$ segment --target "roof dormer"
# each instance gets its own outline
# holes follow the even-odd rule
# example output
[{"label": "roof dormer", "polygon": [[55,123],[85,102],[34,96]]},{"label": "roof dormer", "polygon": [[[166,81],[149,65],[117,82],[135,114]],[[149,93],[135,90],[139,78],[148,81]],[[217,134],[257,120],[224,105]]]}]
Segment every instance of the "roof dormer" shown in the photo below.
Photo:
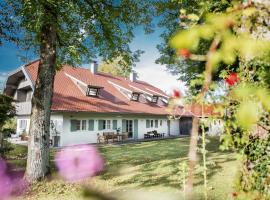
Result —
[{"label": "roof dormer", "polygon": [[137,92],[132,92],[131,96],[131,100],[134,101],[139,101],[139,98],[141,93]]},{"label": "roof dormer", "polygon": [[100,91],[103,87],[96,86],[88,85],[86,92],[86,96],[94,97],[98,97],[98,96],[100,92]]}]

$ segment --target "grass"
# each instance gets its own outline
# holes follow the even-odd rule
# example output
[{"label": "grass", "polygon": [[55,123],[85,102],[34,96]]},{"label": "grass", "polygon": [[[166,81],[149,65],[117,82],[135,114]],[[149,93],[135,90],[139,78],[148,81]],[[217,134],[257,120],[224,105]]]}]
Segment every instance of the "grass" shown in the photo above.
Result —
[{"label": "grass", "polygon": [[[121,145],[103,145],[97,146],[106,160],[106,168],[101,175],[89,180],[85,181],[83,185],[116,197],[120,199],[182,199],[183,190],[182,185],[183,179],[183,173],[180,173],[181,163],[187,161],[187,157],[189,144],[189,138],[180,138],[176,139],[172,139]],[[235,158],[235,154],[231,152],[223,152],[219,150],[219,142],[218,138],[209,138],[210,142],[207,145],[208,152],[207,159],[209,163],[208,168],[208,191],[209,199],[215,199],[219,200],[226,199],[231,199],[231,194],[233,191],[232,185],[237,167],[237,162]],[[77,184],[64,183],[55,173],[49,179],[33,185],[31,189],[23,199],[79,199],[81,196],[81,186]],[[196,177],[194,185],[194,199],[203,199],[203,175],[199,166],[196,171]],[[9,153],[8,158],[16,157],[16,154],[26,154],[26,149],[23,147],[18,147]],[[25,160],[23,159],[15,162],[13,158],[12,162],[21,167],[25,165]]]}]

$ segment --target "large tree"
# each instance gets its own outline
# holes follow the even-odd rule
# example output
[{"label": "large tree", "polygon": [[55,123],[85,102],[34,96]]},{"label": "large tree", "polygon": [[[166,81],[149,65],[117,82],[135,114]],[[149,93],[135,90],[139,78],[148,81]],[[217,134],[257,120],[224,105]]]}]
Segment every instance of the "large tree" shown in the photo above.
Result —
[{"label": "large tree", "polygon": [[[134,36],[132,31],[136,25],[144,25],[146,31],[150,31],[151,19],[151,1],[133,0],[123,0],[119,1],[109,0],[72,0],[68,1],[62,0],[5,0],[1,5],[0,10],[9,10],[8,13],[3,12],[0,22],[6,25],[0,30],[8,36],[9,30],[18,29],[18,34],[14,37],[6,38],[11,39],[16,38],[23,47],[27,49],[34,49],[36,53],[40,58],[38,74],[32,100],[32,108],[30,130],[30,136],[28,148],[28,154],[26,174],[26,178],[31,182],[41,179],[49,173],[49,148],[50,120],[54,78],[57,69],[64,63],[70,64],[74,66],[83,62],[89,62],[98,56],[102,57],[106,60],[121,55],[126,63],[131,63],[134,58],[134,53],[129,49],[129,44]],[[7,16],[9,20],[5,21],[3,16]]]}]

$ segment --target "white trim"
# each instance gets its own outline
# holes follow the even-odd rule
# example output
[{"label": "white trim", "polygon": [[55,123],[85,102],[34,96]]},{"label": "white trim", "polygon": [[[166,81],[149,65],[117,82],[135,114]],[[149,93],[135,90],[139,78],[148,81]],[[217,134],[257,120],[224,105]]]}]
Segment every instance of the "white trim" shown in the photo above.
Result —
[{"label": "white trim", "polygon": [[28,80],[29,80],[31,88],[34,94],[34,83],[30,76],[29,75],[26,69],[25,70],[25,65],[24,65],[20,67],[22,68],[21,69],[27,79]]},{"label": "white trim", "polygon": [[128,85],[131,87],[142,92],[151,96],[152,96],[154,95],[150,93],[136,87],[131,85]]},{"label": "white trim", "polygon": [[72,76],[65,72],[64,74],[73,80],[74,80],[87,87],[88,85],[82,81]]},{"label": "white trim", "polygon": [[[114,86],[120,93],[121,94],[129,100],[131,100],[132,91],[125,88],[119,85],[108,80],[107,81],[107,82]],[[121,89],[126,91],[130,93],[130,96],[127,95],[121,91]]]},{"label": "white trim", "polygon": [[72,81],[79,89],[84,95],[86,95],[86,91],[85,91],[77,84],[79,83],[86,87],[87,87],[89,86],[85,83],[81,81],[70,75],[65,72],[64,74],[72,80]]},{"label": "white trim", "polygon": [[132,93],[132,91],[115,83],[109,80],[108,81],[108,82],[116,87],[118,87],[127,91],[131,93]]},{"label": "white trim", "polygon": [[170,98],[166,95],[164,95],[158,92],[152,90],[148,88],[145,89],[148,90],[159,95],[163,97]]}]

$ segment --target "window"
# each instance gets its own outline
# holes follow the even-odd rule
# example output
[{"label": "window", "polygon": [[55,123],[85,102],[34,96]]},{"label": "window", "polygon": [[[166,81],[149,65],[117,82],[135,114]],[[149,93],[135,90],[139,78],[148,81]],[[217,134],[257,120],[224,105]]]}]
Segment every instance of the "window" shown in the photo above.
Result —
[{"label": "window", "polygon": [[162,120],[160,120],[160,126],[162,126]]},{"label": "window", "polygon": [[152,129],[154,125],[154,121],[153,120],[149,121],[151,122],[151,127]]},{"label": "window", "polygon": [[155,128],[158,128],[158,120],[155,120]]},{"label": "window", "polygon": [[19,128],[22,129],[26,129],[27,125],[27,120],[20,120],[19,123]]},{"label": "window", "polygon": [[71,123],[71,132],[78,131],[83,131],[87,130],[86,125],[86,120],[73,120],[72,118]]},{"label": "window", "polygon": [[81,130],[86,130],[86,120],[82,120],[81,123]]},{"label": "window", "polygon": [[155,103],[157,103],[158,99],[158,98],[159,97],[154,95],[152,98],[152,102]]},{"label": "window", "polygon": [[111,120],[106,120],[107,124],[106,122],[106,129],[111,129]]},{"label": "window", "polygon": [[94,131],[94,120],[89,120],[88,123],[89,123],[88,126],[88,130],[90,131]]},{"label": "window", "polygon": [[99,120],[99,130],[110,129],[111,129],[111,120]]},{"label": "window", "polygon": [[131,100],[136,101],[140,100],[139,99],[140,94],[138,93],[132,93]]},{"label": "window", "polygon": [[150,120],[146,120],[146,128],[150,128]]},{"label": "window", "polygon": [[99,90],[100,92],[101,87],[95,86],[91,86],[89,84],[86,92],[86,95],[89,96],[97,97],[99,94]]}]

